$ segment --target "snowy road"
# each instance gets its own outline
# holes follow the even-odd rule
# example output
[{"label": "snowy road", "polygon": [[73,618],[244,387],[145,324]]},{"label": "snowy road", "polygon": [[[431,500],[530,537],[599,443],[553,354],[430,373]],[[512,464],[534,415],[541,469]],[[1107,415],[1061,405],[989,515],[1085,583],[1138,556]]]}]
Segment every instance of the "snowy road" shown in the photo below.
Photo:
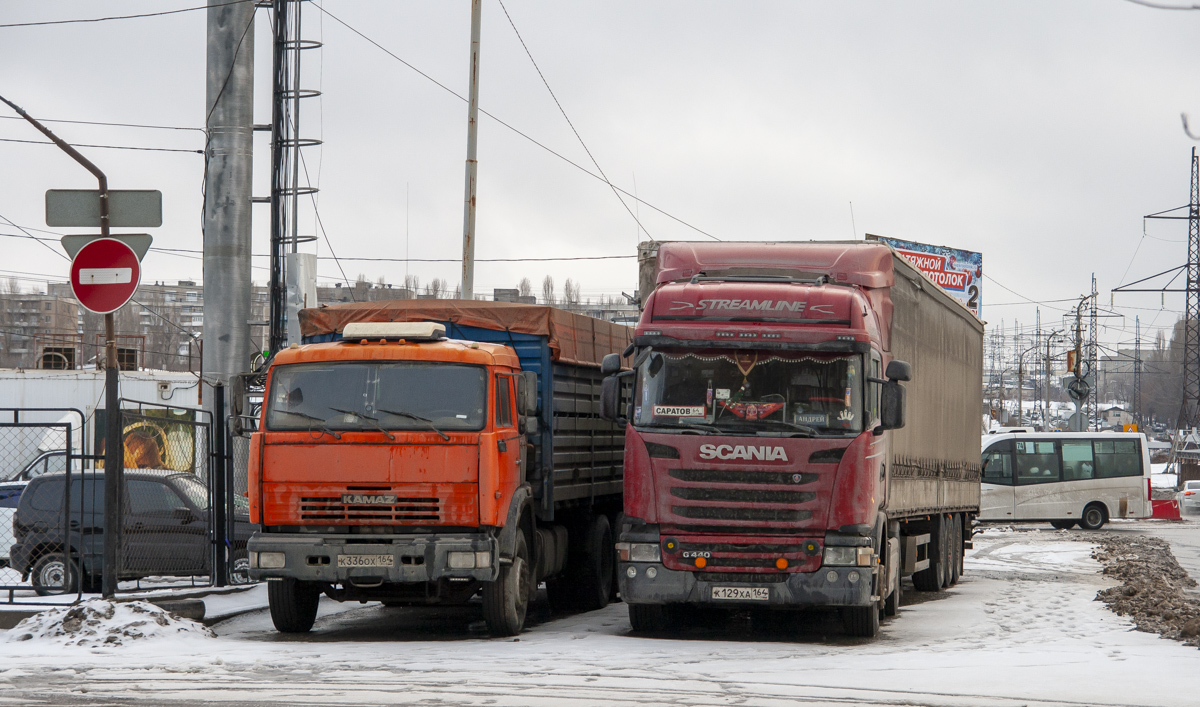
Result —
[{"label": "snowy road", "polygon": [[1137,631],[1094,599],[1096,591],[1108,585],[1090,556],[1090,546],[1048,529],[1029,532],[992,532],[977,538],[961,584],[937,596],[909,593],[900,617],[885,624],[879,641],[843,638],[834,617],[820,613],[764,626],[744,617],[697,617],[696,624],[672,640],[630,637],[625,605],[615,604],[601,611],[550,620],[546,617],[516,640],[487,638],[474,611],[462,610],[425,613],[379,607],[328,604],[312,635],[299,638],[277,635],[262,612],[218,624],[219,638],[136,642],[117,649],[66,648],[41,642],[0,643],[0,704],[268,704],[657,705],[953,705],[1006,707],[1020,705],[1195,705],[1193,672],[1200,659],[1198,650]]}]

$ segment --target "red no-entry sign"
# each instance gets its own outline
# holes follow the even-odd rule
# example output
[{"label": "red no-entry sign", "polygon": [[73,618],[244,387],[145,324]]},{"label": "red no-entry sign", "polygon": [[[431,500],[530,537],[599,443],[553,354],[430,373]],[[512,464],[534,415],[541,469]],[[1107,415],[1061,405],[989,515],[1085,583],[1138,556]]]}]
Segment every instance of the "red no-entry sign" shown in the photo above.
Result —
[{"label": "red no-entry sign", "polygon": [[83,307],[95,313],[106,314],[116,311],[130,300],[136,290],[140,280],[140,265],[136,254],[127,244],[112,238],[102,238],[90,242],[82,247],[73,259],[71,269],[71,289]]}]

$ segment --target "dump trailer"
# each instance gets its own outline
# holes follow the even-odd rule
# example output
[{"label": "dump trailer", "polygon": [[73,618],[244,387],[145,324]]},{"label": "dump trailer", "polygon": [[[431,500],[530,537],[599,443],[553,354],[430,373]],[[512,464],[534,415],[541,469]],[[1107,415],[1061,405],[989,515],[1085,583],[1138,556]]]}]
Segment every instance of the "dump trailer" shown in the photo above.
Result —
[{"label": "dump trailer", "polygon": [[373,601],[406,606],[462,604],[481,594],[484,618],[494,635],[513,635],[522,629],[530,595],[544,579],[553,602],[590,610],[607,604],[614,587],[613,525],[621,510],[624,435],[620,427],[599,417],[602,357],[625,350],[633,338],[631,328],[543,306],[486,302],[405,300],[328,306],[299,312],[304,343],[276,353],[269,368],[259,427],[250,442],[249,493],[252,520],[262,526],[248,544],[251,577],[267,580],[272,621],[281,632],[310,631],[321,594],[340,601]]},{"label": "dump trailer", "polygon": [[[618,529],[619,584],[635,632],[668,630],[688,607],[735,607],[766,610],[816,606],[839,607],[847,632],[860,636],[876,636],[881,615],[895,615],[900,604],[901,577],[910,575],[917,590],[934,591],[956,583],[980,496],[979,416],[983,326],[979,319],[887,245],[861,242],[719,243],[657,243],[642,271],[653,284],[635,332],[632,370],[615,357],[604,362],[603,414],[626,426],[624,516]],[[632,399],[623,398],[621,382],[634,380]]]}]

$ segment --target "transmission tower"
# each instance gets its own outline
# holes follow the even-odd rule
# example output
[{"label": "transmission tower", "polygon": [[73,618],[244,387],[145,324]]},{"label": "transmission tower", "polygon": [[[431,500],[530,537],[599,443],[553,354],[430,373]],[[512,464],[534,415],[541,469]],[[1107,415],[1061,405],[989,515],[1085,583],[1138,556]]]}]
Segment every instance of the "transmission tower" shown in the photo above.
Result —
[{"label": "transmission tower", "polygon": [[1099,392],[1099,380],[1097,336],[1097,319],[1098,315],[1097,296],[1097,282],[1093,272],[1091,282],[1091,296],[1088,300],[1088,315],[1089,321],[1085,346],[1083,354],[1093,377],[1093,381],[1086,405],[1084,409],[1088,419],[1094,421],[1095,429],[1099,430],[1098,406]]}]

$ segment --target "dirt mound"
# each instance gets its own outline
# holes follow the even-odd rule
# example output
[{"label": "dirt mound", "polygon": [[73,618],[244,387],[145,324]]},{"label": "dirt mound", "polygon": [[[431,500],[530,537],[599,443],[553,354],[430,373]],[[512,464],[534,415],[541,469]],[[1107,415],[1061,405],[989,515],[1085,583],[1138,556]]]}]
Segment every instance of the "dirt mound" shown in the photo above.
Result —
[{"label": "dirt mound", "polygon": [[175,615],[147,602],[113,602],[101,599],[93,599],[72,606],[52,609],[26,619],[9,631],[8,641],[44,641],[66,646],[120,646],[133,640],[184,637],[190,639],[215,637],[214,633],[202,624]]},{"label": "dirt mound", "polygon": [[1093,551],[1093,557],[1103,564],[1103,574],[1121,581],[1121,585],[1097,592],[1097,600],[1105,602],[1118,615],[1129,616],[1140,631],[1160,633],[1164,637],[1183,641],[1188,645],[1200,646],[1200,600],[1187,591],[1198,585],[1177,562],[1166,541],[1152,537],[1124,537],[1096,534],[1095,542],[1101,546]]}]

